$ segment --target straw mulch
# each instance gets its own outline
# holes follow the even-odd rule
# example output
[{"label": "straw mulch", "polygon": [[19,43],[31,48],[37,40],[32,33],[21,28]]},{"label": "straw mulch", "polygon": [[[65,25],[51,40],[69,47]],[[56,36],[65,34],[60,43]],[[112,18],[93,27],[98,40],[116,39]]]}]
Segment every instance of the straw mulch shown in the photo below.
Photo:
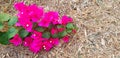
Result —
[{"label": "straw mulch", "polygon": [[[53,11],[57,11],[62,15],[66,14],[74,19],[74,24],[76,24],[78,28],[77,33],[72,36],[71,37],[70,42],[66,44],[62,43],[59,46],[55,47],[49,52],[42,51],[38,54],[34,54],[31,52],[25,47],[21,46],[15,47],[12,45],[11,44],[9,45],[3,46],[5,45],[0,45],[0,58],[120,58],[120,0],[23,0],[28,4],[35,3],[40,6],[42,6],[44,7],[46,11],[53,10]],[[13,3],[21,0],[0,0],[0,12],[2,12],[9,13],[13,15],[17,13],[13,7]]]}]

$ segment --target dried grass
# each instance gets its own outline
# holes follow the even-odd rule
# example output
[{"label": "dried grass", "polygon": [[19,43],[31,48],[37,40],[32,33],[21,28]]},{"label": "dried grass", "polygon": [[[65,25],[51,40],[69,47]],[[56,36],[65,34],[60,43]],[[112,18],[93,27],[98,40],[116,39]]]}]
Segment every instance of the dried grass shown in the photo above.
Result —
[{"label": "dried grass", "polygon": [[[75,36],[72,36],[69,43],[65,44],[62,43],[58,46],[54,48],[49,52],[42,51],[38,54],[34,54],[30,52],[27,48],[23,47],[24,46],[15,47],[11,45],[7,45],[7,46],[0,45],[0,58],[120,58],[120,21],[120,0],[24,0],[27,4],[34,3],[36,3],[41,6],[45,6],[44,7],[46,11],[51,10],[59,11],[60,13],[60,15],[66,14],[72,17],[73,18],[75,23],[78,27],[79,28],[76,34],[73,35]],[[15,14],[16,12],[13,8],[13,3],[21,0],[0,0],[0,11],[6,12],[8,13]]]}]

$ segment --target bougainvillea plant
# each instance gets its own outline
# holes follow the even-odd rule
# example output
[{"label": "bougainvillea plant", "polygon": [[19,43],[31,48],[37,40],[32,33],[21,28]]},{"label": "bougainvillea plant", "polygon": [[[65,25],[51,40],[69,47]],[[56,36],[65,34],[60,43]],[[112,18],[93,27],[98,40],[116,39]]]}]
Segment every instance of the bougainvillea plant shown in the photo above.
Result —
[{"label": "bougainvillea plant", "polygon": [[70,35],[71,33],[75,33],[76,31],[76,27],[73,23],[73,19],[69,17],[66,15],[64,15],[60,17],[58,12],[54,11],[50,11],[46,12],[44,11],[43,7],[40,7],[35,4],[27,5],[26,6],[24,2],[18,2],[20,3],[16,3],[15,2],[14,7],[18,12],[16,16],[13,16],[5,13],[1,13],[0,16],[0,29],[1,31],[4,27],[4,23],[7,22],[8,28],[8,30],[3,32],[0,32],[0,43],[2,44],[6,44],[4,45],[11,43],[16,46],[22,45],[29,48],[32,52],[37,53],[41,51],[42,50],[51,51],[49,50],[55,46],[57,46],[60,42],[60,40],[62,40],[66,43],[69,42]]}]

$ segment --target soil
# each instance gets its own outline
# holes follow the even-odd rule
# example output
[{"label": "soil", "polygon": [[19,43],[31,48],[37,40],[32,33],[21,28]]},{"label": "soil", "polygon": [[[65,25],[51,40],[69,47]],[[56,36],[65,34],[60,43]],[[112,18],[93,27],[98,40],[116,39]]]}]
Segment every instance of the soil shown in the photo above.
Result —
[{"label": "soil", "polygon": [[78,28],[77,33],[72,36],[69,43],[63,44],[65,43],[62,43],[58,46],[55,47],[49,52],[42,51],[38,54],[34,54],[25,47],[24,46],[20,46],[16,47],[11,44],[9,45],[0,45],[0,58],[120,58],[120,0],[0,0],[0,12],[3,12],[8,13],[12,15],[14,15],[17,13],[15,9],[13,8],[13,4],[16,2],[23,1],[27,4],[32,4],[34,3],[45,8],[46,11],[53,10],[53,11],[57,11],[62,15],[66,14],[74,19],[74,24],[76,24]]}]

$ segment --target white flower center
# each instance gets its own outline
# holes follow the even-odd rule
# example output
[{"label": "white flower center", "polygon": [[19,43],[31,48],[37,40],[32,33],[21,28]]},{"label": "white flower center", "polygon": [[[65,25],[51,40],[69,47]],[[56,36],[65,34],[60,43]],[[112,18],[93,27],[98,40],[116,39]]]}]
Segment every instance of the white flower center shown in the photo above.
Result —
[{"label": "white flower center", "polygon": [[28,27],[29,25],[30,24],[25,25]]},{"label": "white flower center", "polygon": [[52,43],[52,41],[49,42]]}]

